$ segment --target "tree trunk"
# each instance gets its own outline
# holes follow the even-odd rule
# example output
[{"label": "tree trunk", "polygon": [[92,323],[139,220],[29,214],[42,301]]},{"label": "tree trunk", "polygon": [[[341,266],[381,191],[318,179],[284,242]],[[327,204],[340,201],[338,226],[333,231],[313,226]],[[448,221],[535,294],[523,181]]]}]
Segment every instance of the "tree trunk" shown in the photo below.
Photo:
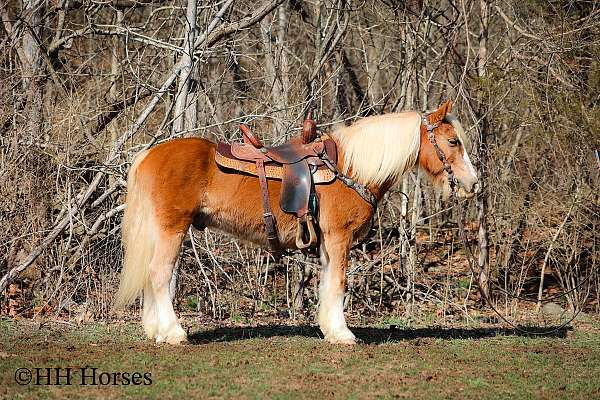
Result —
[{"label": "tree trunk", "polygon": [[23,34],[22,43],[22,52],[23,58],[21,62],[23,66],[23,86],[27,93],[27,131],[32,142],[41,141],[42,128],[43,118],[42,114],[43,96],[43,64],[42,51],[40,47],[41,29],[41,20],[44,7],[44,2],[40,0],[26,0],[24,3],[24,9],[23,14],[29,17]]},{"label": "tree trunk", "polygon": [[[120,52],[122,41],[117,35],[112,39],[113,43],[113,46],[111,54],[111,84],[109,92],[109,100],[108,102],[111,106],[119,101],[120,90],[119,89],[119,83],[121,76],[121,52]],[[119,135],[119,128],[113,123],[107,127],[111,138],[110,143],[114,143],[117,139]],[[115,25],[120,26],[122,25],[124,13],[120,8],[115,11]],[[109,179],[109,186],[116,184],[116,176],[110,174]]]},{"label": "tree trunk", "polygon": [[186,126],[186,114],[189,107],[188,101],[188,97],[193,69],[193,55],[196,30],[197,4],[195,0],[187,0],[187,4],[184,29],[183,29],[185,40],[184,52],[181,57],[181,62],[185,65],[180,72],[178,79],[178,88],[175,103],[173,125],[173,133],[177,134],[185,130]]},{"label": "tree trunk", "polygon": [[[402,258],[405,262],[406,285],[408,289],[406,294],[405,309],[405,317],[408,318],[412,316],[414,303],[414,278],[416,274],[416,265],[413,232],[414,227],[409,223],[408,209],[410,188],[411,184],[410,173],[404,175],[402,186],[403,193],[401,207],[402,214],[401,227],[404,234],[402,237]],[[403,78],[402,97],[402,105],[404,109],[414,109],[416,96],[415,83],[416,75],[413,68],[414,62],[415,45],[414,38],[407,25],[403,32],[404,41],[405,69]],[[417,196],[416,189],[413,194]],[[413,202],[418,201],[413,197]],[[414,216],[410,219],[414,222]]]},{"label": "tree trunk", "polygon": [[[195,119],[195,112],[192,112],[193,116],[191,118],[186,114],[190,113],[190,104],[187,102],[194,96],[189,96],[191,84],[190,85],[193,69],[193,54],[196,37],[197,4],[196,0],[187,0],[187,2],[184,31],[185,42],[184,51],[179,62],[183,62],[183,67],[179,73],[178,82],[178,89],[175,100],[174,115],[172,130],[174,134],[178,134],[186,129],[190,129],[190,118]],[[177,260],[173,269],[172,277],[169,288],[171,299],[175,298],[179,273],[180,264]]]},{"label": "tree trunk", "polygon": [[[284,50],[286,35],[288,13],[287,8],[287,2],[279,6],[277,17],[277,23],[276,27],[272,18],[265,18],[261,23],[261,31],[263,39],[263,45],[265,53],[266,86],[270,89],[271,105],[274,112],[273,137],[277,138],[286,133],[287,119],[287,95],[289,91],[288,70],[288,65],[287,56]],[[274,32],[275,29],[275,40],[273,40]]]},{"label": "tree trunk", "polygon": [[[479,90],[479,115],[482,116],[481,121],[481,126],[479,132],[478,154],[479,162],[478,169],[480,184],[480,191],[477,197],[476,203],[478,214],[478,222],[479,226],[478,235],[478,241],[479,251],[478,264],[480,273],[479,280],[479,284],[485,293],[488,293],[489,261],[487,212],[488,204],[488,194],[486,189],[488,154],[488,137],[489,123],[488,119],[485,115],[487,107],[481,87]],[[487,48],[489,11],[489,5],[486,0],[480,0],[480,23],[479,42],[477,64],[477,71],[480,82],[486,78]]]}]

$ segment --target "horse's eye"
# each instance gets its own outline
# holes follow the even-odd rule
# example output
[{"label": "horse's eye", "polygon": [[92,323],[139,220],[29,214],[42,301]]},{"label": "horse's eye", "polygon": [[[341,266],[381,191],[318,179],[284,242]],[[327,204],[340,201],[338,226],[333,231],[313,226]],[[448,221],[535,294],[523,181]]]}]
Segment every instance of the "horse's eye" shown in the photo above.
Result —
[{"label": "horse's eye", "polygon": [[453,139],[448,139],[449,144],[452,146],[456,146],[460,144],[459,140],[455,138],[451,138]]}]

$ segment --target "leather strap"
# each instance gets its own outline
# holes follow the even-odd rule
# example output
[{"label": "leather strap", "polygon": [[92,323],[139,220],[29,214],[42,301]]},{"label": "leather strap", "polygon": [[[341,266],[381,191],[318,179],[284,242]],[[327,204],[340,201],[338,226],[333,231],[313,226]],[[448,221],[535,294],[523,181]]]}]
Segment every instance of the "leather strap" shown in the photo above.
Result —
[{"label": "leather strap", "polygon": [[255,137],[248,126],[244,124],[240,124],[240,130],[242,131],[243,135],[243,139],[244,143],[250,144],[256,148],[262,148],[263,146],[262,142]]},{"label": "leather strap", "polygon": [[443,163],[444,168],[448,175],[448,180],[451,190],[454,191],[457,183],[455,179],[453,171],[445,155],[441,149],[436,142],[434,130],[439,127],[439,123],[431,124],[428,118],[430,114],[425,114],[422,118],[422,122],[426,129],[428,134],[428,138],[434,148],[439,159]]},{"label": "leather strap", "polygon": [[264,161],[259,159],[256,162],[257,175],[258,174],[262,200],[263,210],[263,218],[266,230],[268,245],[274,253],[281,253],[281,246],[277,235],[275,221],[269,201],[268,185],[265,172]]},{"label": "leather strap", "polygon": [[328,157],[327,153],[323,153],[320,157],[330,170],[335,174],[336,178],[340,179],[345,185],[352,189],[362,198],[368,203],[370,204],[374,211],[374,215],[377,208],[377,200],[375,196],[367,187],[352,179],[343,174],[337,167],[337,165]]}]

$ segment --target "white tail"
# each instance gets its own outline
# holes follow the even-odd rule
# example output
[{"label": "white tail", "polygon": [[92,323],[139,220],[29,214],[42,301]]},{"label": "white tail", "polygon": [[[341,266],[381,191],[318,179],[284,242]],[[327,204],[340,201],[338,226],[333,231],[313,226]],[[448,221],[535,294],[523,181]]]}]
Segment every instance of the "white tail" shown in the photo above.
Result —
[{"label": "white tail", "polygon": [[126,209],[124,215],[122,225],[122,240],[125,252],[119,287],[114,305],[115,309],[121,308],[133,302],[140,294],[142,290],[149,282],[149,265],[153,256],[155,241],[152,226],[153,221],[152,208],[150,200],[138,181],[137,172],[138,167],[149,151],[144,151],[137,155],[129,171],[127,185]]}]

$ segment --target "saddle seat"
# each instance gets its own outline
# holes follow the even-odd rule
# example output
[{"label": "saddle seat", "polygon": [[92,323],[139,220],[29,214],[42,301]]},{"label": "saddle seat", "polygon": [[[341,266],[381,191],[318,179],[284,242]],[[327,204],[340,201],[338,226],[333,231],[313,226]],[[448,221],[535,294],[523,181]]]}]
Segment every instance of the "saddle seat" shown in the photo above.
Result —
[{"label": "saddle seat", "polygon": [[316,137],[316,124],[310,117],[310,112],[304,124],[302,137],[293,139],[281,145],[273,147],[266,147],[252,133],[246,125],[240,125],[245,143],[230,144],[218,142],[214,160],[226,172],[254,175],[258,177],[262,192],[265,223],[270,246],[277,253],[279,244],[268,199],[267,178],[281,180],[280,207],[284,212],[294,214],[298,219],[298,226],[296,236],[296,244],[299,249],[307,248],[315,245],[318,239],[312,222],[317,215],[317,200],[314,185],[328,183],[336,179],[336,175],[323,160],[323,155],[333,163],[337,163],[337,151],[335,142],[327,135]]},{"label": "saddle seat", "polygon": [[[335,174],[321,161],[310,155],[314,149],[310,148],[297,151],[295,146],[303,146],[297,139],[293,139],[288,142],[273,148],[268,148],[266,154],[246,144],[238,143],[229,144],[221,142],[217,143],[215,158],[217,164],[226,169],[248,174],[258,177],[256,162],[257,158],[263,160],[267,178],[282,180],[284,175],[284,165],[296,163],[305,159],[311,169],[314,184],[328,183],[335,179]],[[333,162],[337,162],[337,150],[334,141],[324,134],[321,138],[325,152]],[[316,147],[320,149],[321,145]]]}]

